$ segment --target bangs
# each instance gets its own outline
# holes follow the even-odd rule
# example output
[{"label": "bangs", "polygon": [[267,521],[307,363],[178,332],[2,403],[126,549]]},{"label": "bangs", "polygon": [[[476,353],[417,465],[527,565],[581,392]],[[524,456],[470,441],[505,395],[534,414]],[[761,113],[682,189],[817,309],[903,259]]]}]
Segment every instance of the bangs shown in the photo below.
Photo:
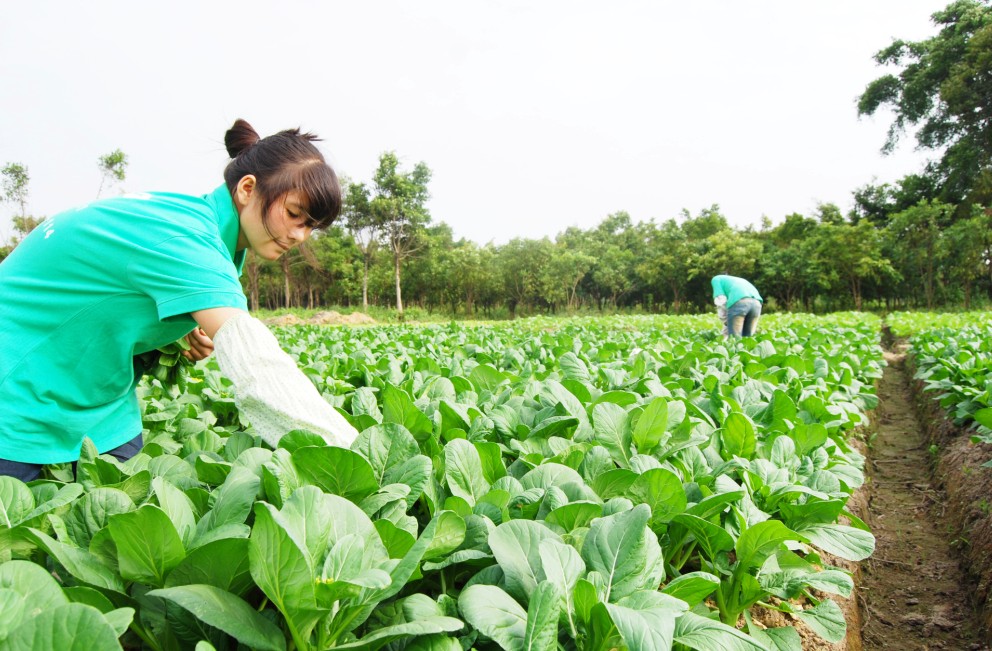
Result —
[{"label": "bangs", "polygon": [[290,167],[269,180],[262,192],[266,199],[266,213],[271,202],[292,190],[298,190],[302,195],[303,207],[307,213],[307,226],[313,229],[325,229],[331,225],[341,212],[341,192],[339,182],[333,170],[321,160],[312,159],[301,164]]}]

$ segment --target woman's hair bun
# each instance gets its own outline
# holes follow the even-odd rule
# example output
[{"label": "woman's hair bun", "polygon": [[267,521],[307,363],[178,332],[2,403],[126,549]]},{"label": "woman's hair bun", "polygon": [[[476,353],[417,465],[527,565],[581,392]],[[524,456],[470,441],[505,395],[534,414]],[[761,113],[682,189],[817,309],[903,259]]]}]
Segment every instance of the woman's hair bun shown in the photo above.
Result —
[{"label": "woman's hair bun", "polygon": [[235,121],[233,125],[225,134],[225,145],[230,158],[234,158],[260,141],[260,136],[255,130],[246,120],[240,118]]}]

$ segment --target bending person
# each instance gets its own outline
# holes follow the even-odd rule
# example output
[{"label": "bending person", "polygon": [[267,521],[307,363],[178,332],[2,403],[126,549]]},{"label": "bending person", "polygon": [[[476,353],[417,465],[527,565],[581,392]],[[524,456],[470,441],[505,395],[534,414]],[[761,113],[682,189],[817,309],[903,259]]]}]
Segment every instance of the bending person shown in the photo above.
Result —
[{"label": "bending person", "polygon": [[763,300],[758,291],[750,282],[742,278],[728,275],[717,275],[712,278],[713,297],[718,309],[718,314],[724,323],[724,336],[753,336],[760,316]]},{"label": "bending person", "polygon": [[320,434],[329,444],[348,447],[358,432],[326,402],[262,323],[250,316],[239,278],[248,249],[271,261],[307,240],[313,230],[329,226],[341,211],[341,193],[337,177],[313,143],[315,136],[290,129],[262,139],[248,123],[238,119],[224,138],[231,160],[224,170],[224,184],[203,197],[154,193],[108,199],[56,215],[34,230],[0,266],[0,473],[29,481],[38,477],[44,464],[78,461],[83,438],[90,437],[99,451],[125,460],[140,451],[142,426],[136,388],[140,378],[133,358],[185,337],[192,347],[185,354],[195,362],[216,351],[220,370],[232,381],[236,402],[261,438],[273,447],[288,430],[304,429]]}]

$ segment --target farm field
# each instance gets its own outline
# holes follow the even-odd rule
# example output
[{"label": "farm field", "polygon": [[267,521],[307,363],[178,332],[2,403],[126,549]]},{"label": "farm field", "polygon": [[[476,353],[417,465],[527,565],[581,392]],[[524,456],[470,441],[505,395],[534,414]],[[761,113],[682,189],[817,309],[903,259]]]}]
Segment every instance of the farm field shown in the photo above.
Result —
[{"label": "farm field", "polygon": [[[146,446],[126,464],[85,449],[77,468],[53,467],[49,478],[28,485],[0,476],[0,649],[66,648],[83,639],[88,649],[395,649],[454,651],[461,649],[731,649],[980,648],[984,625],[972,599],[943,526],[961,534],[963,522],[927,526],[941,486],[930,487],[929,466],[953,438],[973,454],[989,433],[988,324],[984,316],[890,315],[886,328],[909,353],[909,361],[882,348],[882,319],[864,314],[769,315],[755,338],[725,342],[711,317],[621,317],[569,320],[536,318],[506,324],[273,328],[325,397],[363,433],[350,450],[329,447],[308,432],[291,432],[274,451],[260,443],[240,416],[213,359],[200,364],[176,385],[147,378],[142,388]],[[913,381],[933,423],[949,408],[942,441],[931,442],[927,424],[915,420]],[[918,609],[945,612],[944,621],[908,619]],[[972,482],[991,471],[980,460],[971,471]]]}]

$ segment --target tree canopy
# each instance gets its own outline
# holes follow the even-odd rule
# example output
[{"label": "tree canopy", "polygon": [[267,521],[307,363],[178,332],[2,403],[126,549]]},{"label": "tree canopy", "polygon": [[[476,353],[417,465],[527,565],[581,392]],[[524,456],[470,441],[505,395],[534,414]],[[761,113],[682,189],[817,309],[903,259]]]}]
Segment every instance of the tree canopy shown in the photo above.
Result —
[{"label": "tree canopy", "polygon": [[941,29],[936,35],[921,41],[895,40],[875,55],[877,64],[901,68],[897,74],[886,74],[870,82],[857,102],[859,115],[873,115],[882,107],[890,108],[894,115],[882,152],[892,152],[907,128],[916,127],[916,141],[921,148],[940,151],[940,157],[929,165],[927,172],[939,183],[940,199],[954,203],[992,198],[992,51],[992,7],[987,0],[958,0],[932,15],[932,21]]}]

